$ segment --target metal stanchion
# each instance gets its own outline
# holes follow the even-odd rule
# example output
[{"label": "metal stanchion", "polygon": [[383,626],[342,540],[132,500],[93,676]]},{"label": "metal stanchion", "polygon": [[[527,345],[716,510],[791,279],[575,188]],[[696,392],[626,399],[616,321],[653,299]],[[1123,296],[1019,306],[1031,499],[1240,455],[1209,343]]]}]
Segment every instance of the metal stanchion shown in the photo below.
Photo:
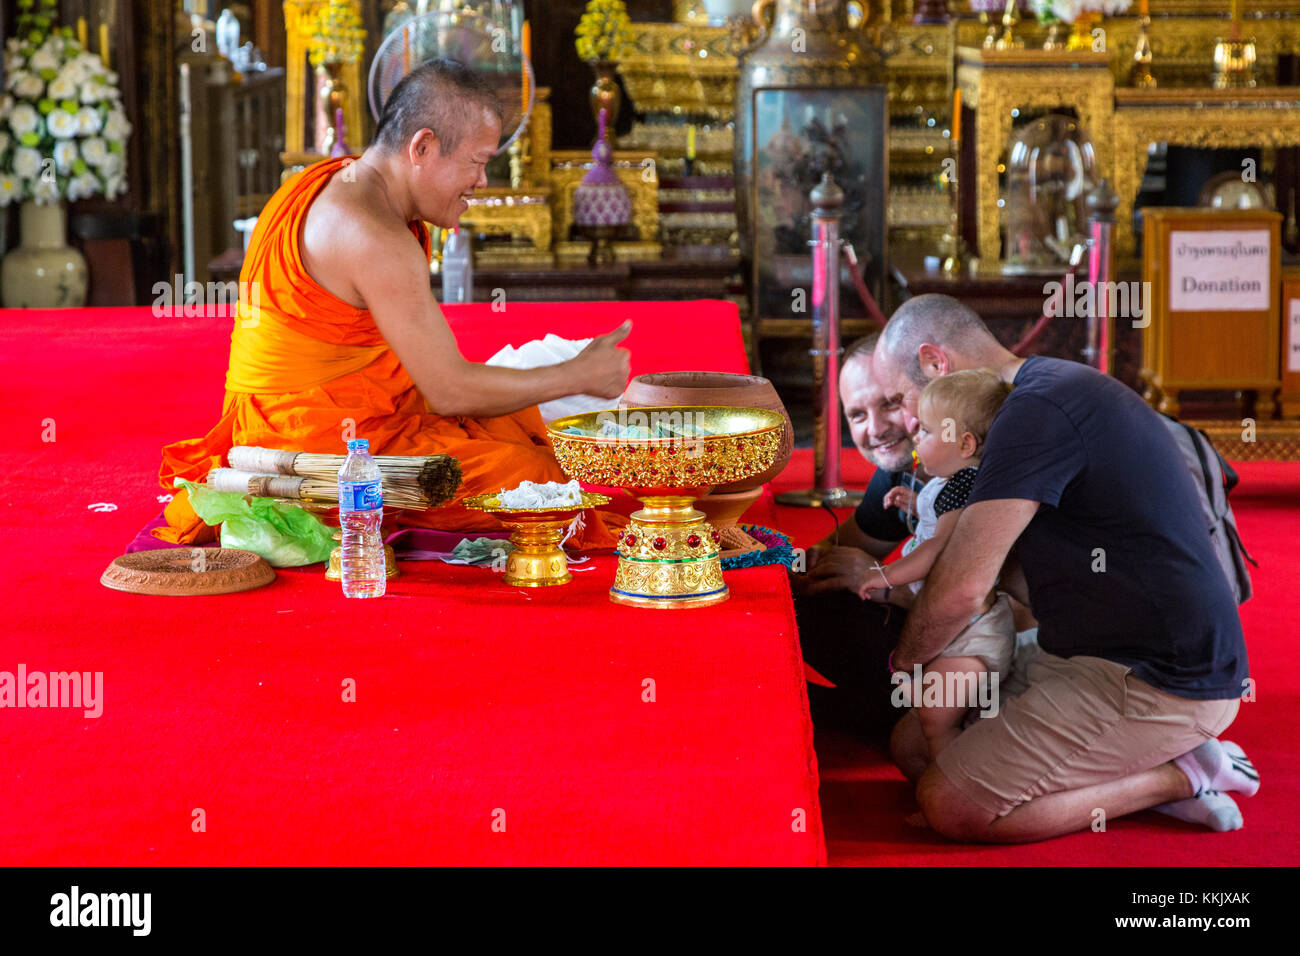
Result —
[{"label": "metal stanchion", "polygon": [[1111,374],[1113,365],[1113,321],[1115,316],[1110,315],[1110,293],[1113,270],[1113,249],[1112,238],[1119,198],[1104,177],[1087,196],[1086,203],[1089,213],[1088,281],[1091,285],[1094,305],[1088,317],[1086,345],[1083,354],[1084,362],[1107,374]]},{"label": "metal stanchion", "polygon": [[841,242],[839,232],[844,195],[829,173],[824,173],[820,183],[810,194],[814,210],[812,214],[813,312],[813,348],[814,382],[817,389],[814,448],[815,460],[814,488],[780,494],[776,499],[779,504],[809,507],[854,507],[862,500],[862,493],[849,491],[840,486],[841,429],[838,385],[840,352],[839,307]]},{"label": "metal stanchion", "polygon": [[185,286],[196,279],[195,246],[192,119],[191,78],[190,63],[180,63],[179,69],[181,180],[183,267]]}]

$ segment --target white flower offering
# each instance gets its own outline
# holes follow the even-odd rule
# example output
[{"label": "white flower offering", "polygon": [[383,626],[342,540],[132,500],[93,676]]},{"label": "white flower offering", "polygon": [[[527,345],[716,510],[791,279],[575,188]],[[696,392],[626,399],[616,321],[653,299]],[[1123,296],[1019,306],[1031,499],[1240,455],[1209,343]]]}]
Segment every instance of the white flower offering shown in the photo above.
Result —
[{"label": "white flower offering", "polygon": [[568,508],[582,505],[581,489],[578,481],[574,480],[564,484],[557,482],[536,483],[525,479],[517,488],[510,490],[502,489],[497,497],[502,508],[532,509],[559,508]]},{"label": "white flower offering", "polygon": [[57,4],[52,0],[19,0],[19,30],[5,43],[3,93],[0,97],[0,207],[30,198],[38,203],[73,201],[102,194],[110,201],[126,189],[125,160],[132,125],[126,117],[116,74],[107,68],[99,57],[82,48],[70,28],[56,26]]}]

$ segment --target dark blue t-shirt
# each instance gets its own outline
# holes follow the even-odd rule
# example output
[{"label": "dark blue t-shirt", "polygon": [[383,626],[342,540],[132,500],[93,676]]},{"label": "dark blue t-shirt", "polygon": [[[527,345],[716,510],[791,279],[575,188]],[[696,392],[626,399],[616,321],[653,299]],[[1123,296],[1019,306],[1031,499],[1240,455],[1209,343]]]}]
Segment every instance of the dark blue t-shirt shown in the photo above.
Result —
[{"label": "dark blue t-shirt", "polygon": [[1138,677],[1166,692],[1189,699],[1224,699],[1241,696],[1249,669],[1235,598],[1215,555],[1197,491],[1165,422],[1136,393],[1116,380],[1080,363],[1035,356],[1026,360],[990,430],[968,506],[979,501],[1016,498],[1042,503],[1017,543],[1043,650],[1062,656],[1093,655],[1130,666]]}]

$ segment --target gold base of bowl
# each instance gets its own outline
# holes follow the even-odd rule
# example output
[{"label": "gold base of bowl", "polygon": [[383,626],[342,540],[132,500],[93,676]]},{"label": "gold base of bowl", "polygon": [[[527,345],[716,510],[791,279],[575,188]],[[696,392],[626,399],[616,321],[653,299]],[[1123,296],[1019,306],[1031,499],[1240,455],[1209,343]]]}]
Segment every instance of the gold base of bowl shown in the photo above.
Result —
[{"label": "gold base of bowl", "polygon": [[559,544],[573,516],[557,520],[533,520],[517,516],[497,515],[503,524],[512,530],[510,540],[514,547],[507,558],[504,580],[506,584],[522,587],[545,587],[565,584],[572,580],[566,557]]},{"label": "gold base of bowl", "polygon": [[669,495],[642,498],[644,508],[632,514],[628,525],[620,535],[617,546],[618,562],[614,585],[610,591],[611,600],[619,604],[666,609],[703,606],[728,600],[728,590],[723,580],[720,559],[720,534],[705,520],[705,514],[694,508],[691,496]]},{"label": "gold base of bowl", "polygon": [[[331,552],[325,575],[328,581],[341,581],[341,547],[335,547]],[[398,576],[400,572],[397,565],[393,548],[385,544],[386,579],[391,580]]]}]

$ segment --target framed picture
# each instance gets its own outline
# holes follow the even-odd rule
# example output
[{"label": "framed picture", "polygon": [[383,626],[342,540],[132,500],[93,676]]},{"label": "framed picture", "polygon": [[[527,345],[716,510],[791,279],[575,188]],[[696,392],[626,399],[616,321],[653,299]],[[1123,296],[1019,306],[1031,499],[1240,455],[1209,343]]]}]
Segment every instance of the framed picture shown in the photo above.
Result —
[{"label": "framed picture", "polygon": [[[752,316],[758,320],[811,320],[812,238],[812,206],[809,195],[827,171],[845,194],[839,237],[853,245],[865,282],[873,297],[884,308],[888,112],[884,85],[847,88],[805,88],[761,89],[754,91],[754,129],[749,206],[752,211]],[[866,317],[867,313],[843,259],[840,272],[841,317]]]}]

